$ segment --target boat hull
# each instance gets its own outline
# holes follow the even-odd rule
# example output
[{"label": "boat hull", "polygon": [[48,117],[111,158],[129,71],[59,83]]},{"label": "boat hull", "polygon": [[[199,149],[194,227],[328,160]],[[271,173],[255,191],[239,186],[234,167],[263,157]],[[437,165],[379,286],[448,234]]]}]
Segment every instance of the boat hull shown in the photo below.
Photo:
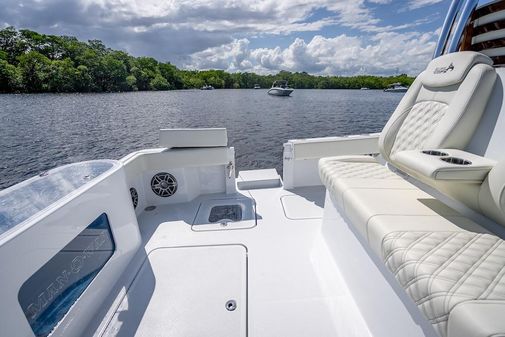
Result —
[{"label": "boat hull", "polygon": [[404,93],[408,91],[408,88],[395,88],[393,89],[385,89],[384,92],[389,92]]},{"label": "boat hull", "polygon": [[290,96],[290,95],[293,91],[293,89],[276,88],[272,88],[268,90],[268,94],[270,95],[277,96]]}]

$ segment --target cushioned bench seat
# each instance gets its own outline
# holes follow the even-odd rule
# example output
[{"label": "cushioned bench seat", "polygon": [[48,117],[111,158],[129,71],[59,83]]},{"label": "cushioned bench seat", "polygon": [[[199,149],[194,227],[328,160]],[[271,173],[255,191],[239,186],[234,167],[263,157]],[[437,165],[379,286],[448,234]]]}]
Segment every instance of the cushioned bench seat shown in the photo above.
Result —
[{"label": "cushioned bench seat", "polygon": [[408,182],[398,175],[379,163],[371,156],[342,156],[323,158],[319,161],[319,170],[321,181],[332,194],[335,198],[338,204],[342,206],[343,196],[348,189],[355,189],[368,188],[372,185],[377,189],[388,189],[392,188],[401,189],[416,189],[416,187]]},{"label": "cushioned bench seat", "polygon": [[486,232],[486,230],[474,222],[461,215],[430,195],[424,192],[369,156],[345,156],[320,159],[320,177],[345,216],[376,253],[381,256],[382,238],[390,232],[402,229],[409,229],[419,231],[429,231],[468,230],[480,233]]},{"label": "cushioned bench seat", "polygon": [[[465,232],[433,232],[397,231],[389,234],[384,238],[383,251],[385,263],[441,336],[502,336],[481,321],[471,322],[472,314],[478,314],[480,310],[479,306],[469,306],[462,310],[453,310],[463,304],[475,304],[487,302],[495,306],[495,311],[505,316],[505,242],[494,235]],[[460,324],[448,327],[449,319]],[[495,327],[501,322],[494,322]],[[471,333],[465,332],[468,328]]]},{"label": "cushioned bench seat", "polygon": [[386,237],[391,233],[402,231],[422,231],[437,232],[444,231],[461,232],[484,233],[489,233],[487,230],[468,218],[458,214],[456,215],[447,215],[443,216],[435,215],[376,215],[368,222],[368,234],[367,238],[369,246],[379,257],[384,258],[383,252],[383,244]]},{"label": "cushioned bench seat", "polygon": [[[323,160],[324,165],[320,165],[320,177],[327,177],[325,183],[333,196],[340,195],[338,208],[378,257],[382,259],[419,307],[441,336],[448,336],[448,316],[457,305],[465,301],[502,299],[501,292],[482,298],[477,295],[489,288],[491,282],[495,282],[505,289],[505,262],[505,255],[491,253],[491,241],[500,247],[503,241],[491,234],[487,230],[406,181],[377,162],[365,161],[363,170],[358,169],[359,162],[353,162],[353,169],[359,173],[371,172],[372,166],[374,174],[347,174],[337,175],[335,168],[347,167],[338,163],[341,158],[336,157]],[[503,271],[498,275],[498,266],[493,266],[491,271],[485,275],[489,262],[481,266],[476,264],[480,258],[502,261]],[[455,284],[465,271],[472,276],[464,285],[456,289],[449,286]],[[456,268],[448,282],[445,273],[438,274],[433,272],[446,266],[449,273]],[[484,282],[471,283],[484,276]],[[467,294],[466,287],[472,287],[472,294]],[[469,269],[475,269],[475,275],[471,273]],[[387,182],[394,182],[389,187]],[[347,157],[342,158],[344,164]]]},{"label": "cushioned bench seat", "polygon": [[[442,337],[492,336],[505,335],[505,323],[493,323],[481,315],[483,303],[493,306],[493,310],[489,317],[496,317],[499,312],[505,317],[505,242],[483,227],[437,200],[370,156],[345,156],[320,159],[319,172],[322,181],[331,195],[331,201],[365,244],[383,261]],[[400,150],[419,150],[443,148],[464,149],[478,124],[494,84],[496,76],[489,58],[479,53],[461,52],[443,56],[430,62],[426,71],[418,76],[384,128],[379,139],[379,148],[383,159],[394,165],[391,155]],[[505,205],[505,198],[500,185],[505,192],[505,183],[500,182],[487,185],[499,187],[487,188],[497,196],[488,192],[482,200],[497,198],[499,205]],[[472,316],[482,318],[486,324],[473,320]]]}]

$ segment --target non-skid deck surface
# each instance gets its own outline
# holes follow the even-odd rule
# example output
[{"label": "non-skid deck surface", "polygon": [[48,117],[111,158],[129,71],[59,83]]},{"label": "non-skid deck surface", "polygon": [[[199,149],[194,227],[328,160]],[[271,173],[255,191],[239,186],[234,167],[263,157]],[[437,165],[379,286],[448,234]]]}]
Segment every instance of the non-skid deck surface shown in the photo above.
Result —
[{"label": "non-skid deck surface", "polygon": [[[227,229],[215,231],[195,231],[190,228],[201,201],[231,196],[215,195],[203,196],[189,203],[157,207],[154,211],[142,213],[138,218],[148,259],[144,263],[144,274],[146,265],[152,269],[147,283],[157,284],[154,291],[139,290],[143,273],[139,273],[116,312],[115,318],[109,323],[107,336],[145,336],[147,330],[150,336],[178,336],[170,331],[192,331],[192,324],[208,324],[209,331],[217,331],[226,319],[223,298],[197,293],[201,300],[199,304],[216,310],[216,320],[209,320],[207,315],[196,309],[191,318],[175,320],[170,318],[179,306],[188,309],[182,302],[186,297],[190,303],[197,300],[189,287],[179,289],[177,296],[169,288],[175,287],[180,280],[175,268],[184,268],[184,264],[176,263],[182,257],[177,255],[175,247],[189,247],[193,249],[204,246],[244,247],[247,255],[247,300],[240,300],[241,310],[246,310],[247,315],[246,330],[247,336],[347,336],[370,336],[349,292],[330,256],[320,233],[324,192],[322,187],[290,191],[279,188],[242,191],[245,196],[255,198],[258,217],[256,227],[244,229]],[[215,286],[215,293],[226,292],[226,284],[231,276],[228,268],[224,271],[210,269],[207,276],[190,272],[197,264],[189,265],[183,275],[190,284],[209,281],[225,286]],[[120,330],[112,329],[120,320],[138,322]],[[162,310],[151,310],[158,306],[168,306]],[[219,336],[239,336],[236,334],[224,333]],[[223,259],[222,266],[230,265],[229,261]],[[243,308],[243,303],[247,303],[247,308]],[[156,253],[163,250],[162,256]],[[153,297],[163,296],[162,300]],[[296,205],[296,210],[289,208]]]}]

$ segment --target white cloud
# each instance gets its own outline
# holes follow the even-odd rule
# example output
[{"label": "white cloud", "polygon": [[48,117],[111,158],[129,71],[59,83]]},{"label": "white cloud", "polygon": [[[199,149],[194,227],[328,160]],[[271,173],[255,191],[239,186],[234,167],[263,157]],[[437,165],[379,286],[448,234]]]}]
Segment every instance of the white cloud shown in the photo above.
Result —
[{"label": "white cloud", "polygon": [[392,2],[392,0],[369,0],[367,1],[371,3],[382,4],[388,4]]},{"label": "white cloud", "polygon": [[[357,62],[359,69],[373,69],[378,62],[374,60],[365,62],[366,58],[365,51],[384,48],[386,36],[408,43],[415,41],[413,33],[405,33],[434,19],[426,18],[403,24],[391,25],[383,22],[374,14],[374,9],[388,4],[393,7],[392,0],[169,0],[21,0],[23,6],[19,6],[19,0],[2,0],[4,5],[0,15],[0,25],[11,24],[19,28],[30,28],[44,33],[74,35],[81,39],[101,39],[110,47],[123,49],[137,56],[142,55],[152,56],[164,61],[168,60],[176,64],[200,68],[220,68],[235,71],[247,69],[264,72],[285,69],[305,70],[320,73],[335,71],[348,71],[349,65],[330,66],[332,59],[344,58],[346,63]],[[279,35],[296,35],[303,32],[318,32],[329,27],[334,31],[343,29],[354,32],[332,38],[317,36],[310,41],[294,39],[288,48],[249,48],[251,39],[274,39]],[[443,0],[408,0],[409,5],[417,8]],[[397,50],[402,50],[403,46],[398,43]]]},{"label": "white cloud", "polygon": [[410,0],[408,6],[409,9],[416,9],[427,6],[439,3],[445,1],[443,0]]},{"label": "white cloud", "polygon": [[230,71],[252,71],[262,73],[274,73],[281,70],[296,71],[306,71],[313,74],[330,75],[346,75],[367,74],[388,75],[398,73],[405,73],[416,75],[425,68],[432,54],[435,44],[435,33],[415,33],[381,32],[374,36],[370,41],[366,42],[360,37],[343,34],[333,38],[329,38],[317,35],[308,43],[302,39],[296,38],[289,47],[282,49],[281,47],[249,49],[249,40],[245,39],[236,40],[229,44],[211,48],[191,55],[190,61],[185,67],[203,69],[218,68]]}]

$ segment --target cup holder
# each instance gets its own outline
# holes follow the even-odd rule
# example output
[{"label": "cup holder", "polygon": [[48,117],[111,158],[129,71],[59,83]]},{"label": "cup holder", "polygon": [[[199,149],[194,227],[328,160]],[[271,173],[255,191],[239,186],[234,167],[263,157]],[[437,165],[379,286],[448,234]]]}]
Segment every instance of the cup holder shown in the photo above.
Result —
[{"label": "cup holder", "polygon": [[438,156],[442,157],[444,156],[448,156],[448,154],[447,153],[435,150],[423,150],[422,153],[433,156]]},{"label": "cup holder", "polygon": [[460,158],[454,157],[444,157],[440,159],[448,163],[459,165],[469,165],[473,163],[471,161]]}]

